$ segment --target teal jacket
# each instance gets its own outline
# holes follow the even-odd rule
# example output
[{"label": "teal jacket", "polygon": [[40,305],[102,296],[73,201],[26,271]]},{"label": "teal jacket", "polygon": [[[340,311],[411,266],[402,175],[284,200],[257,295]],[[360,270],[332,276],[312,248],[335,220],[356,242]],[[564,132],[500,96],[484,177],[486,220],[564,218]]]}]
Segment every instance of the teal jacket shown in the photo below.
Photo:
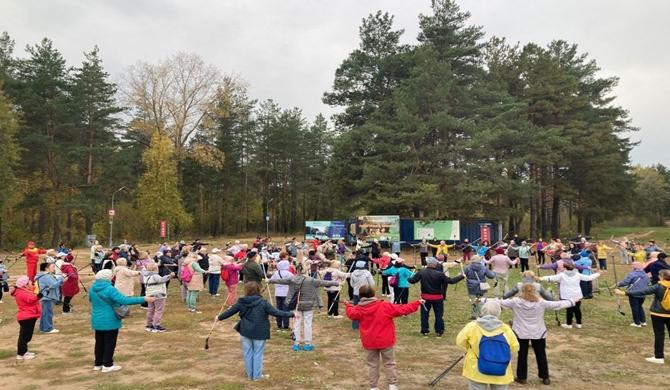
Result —
[{"label": "teal jacket", "polygon": [[121,294],[111,283],[111,281],[101,279],[94,282],[89,291],[89,301],[91,305],[91,326],[93,330],[100,331],[121,329],[122,323],[116,316],[112,307],[123,305],[136,305],[144,302],[144,297],[127,297]]},{"label": "teal jacket", "polygon": [[383,274],[389,276],[397,276],[398,280],[397,287],[404,288],[409,288],[409,284],[408,280],[413,274],[413,272],[407,268],[403,267],[399,267],[391,266],[387,270],[383,271]]}]

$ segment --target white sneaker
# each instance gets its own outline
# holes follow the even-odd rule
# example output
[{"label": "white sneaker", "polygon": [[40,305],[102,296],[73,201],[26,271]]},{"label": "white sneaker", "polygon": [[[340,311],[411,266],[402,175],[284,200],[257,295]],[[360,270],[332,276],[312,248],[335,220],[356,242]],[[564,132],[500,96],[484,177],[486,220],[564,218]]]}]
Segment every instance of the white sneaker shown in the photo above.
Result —
[{"label": "white sneaker", "polygon": [[574,326],[578,329],[581,329],[582,328],[582,324],[577,324]]},{"label": "white sneaker", "polygon": [[47,332],[42,332],[45,334],[50,334],[59,333],[59,330],[55,329],[53,329]]},{"label": "white sneaker", "polygon": [[214,295],[217,297],[219,297],[221,295],[217,293],[217,294]]},{"label": "white sneaker", "polygon": [[332,318],[336,319],[340,319],[344,317],[340,315],[335,316]]},{"label": "white sneaker", "polygon": [[642,322],[640,325],[644,327],[648,326],[647,325],[647,323],[646,322]]},{"label": "white sneaker", "polygon": [[657,364],[664,364],[664,360],[665,359],[661,358],[650,357],[645,359],[647,362]]},{"label": "white sneaker", "polygon": [[640,328],[643,326],[640,324],[631,323],[629,326],[634,327]]},{"label": "white sneaker", "polygon": [[23,356],[19,355],[17,355],[16,359],[21,361],[24,360],[30,360],[35,358],[35,356],[33,355],[24,354]]},{"label": "white sneaker", "polygon": [[26,356],[32,356],[33,358],[37,355],[36,354],[31,352],[27,352],[24,354],[24,358]]},{"label": "white sneaker", "polygon": [[369,389],[371,390],[379,390],[379,388],[377,387],[373,388]]},{"label": "white sneaker", "polygon": [[398,387],[394,384],[389,384],[389,390],[398,390]]},{"label": "white sneaker", "polygon": [[123,368],[120,366],[114,365],[110,367],[102,367],[101,372],[106,373],[108,373],[121,370]]},{"label": "white sneaker", "polygon": [[94,366],[93,369],[93,371],[102,371],[100,370],[104,367],[102,366]]},{"label": "white sneaker", "polygon": [[566,329],[572,329],[572,325],[565,324],[561,324],[561,328],[562,327]]}]

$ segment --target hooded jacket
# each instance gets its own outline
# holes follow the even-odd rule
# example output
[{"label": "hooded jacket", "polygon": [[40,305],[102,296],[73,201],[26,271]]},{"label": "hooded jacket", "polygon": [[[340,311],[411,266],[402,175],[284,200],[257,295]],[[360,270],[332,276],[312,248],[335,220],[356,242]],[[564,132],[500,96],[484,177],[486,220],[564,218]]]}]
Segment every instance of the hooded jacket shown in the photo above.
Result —
[{"label": "hooded jacket", "polygon": [[137,275],[141,275],[139,271],[135,271],[130,269],[126,266],[116,266],[113,271],[115,276],[115,286],[118,291],[122,294],[126,296],[134,296],[134,279]]},{"label": "hooded jacket", "polygon": [[580,286],[580,281],[591,281],[597,279],[601,274],[584,275],[579,273],[576,269],[571,270],[565,270],[564,272],[554,275],[541,277],[540,280],[545,281],[555,282],[559,283],[560,298],[575,301],[581,300],[583,296]]},{"label": "hooded jacket", "polygon": [[79,284],[79,277],[78,272],[76,268],[73,264],[69,262],[65,262],[61,268],[63,274],[69,278],[63,282],[62,288],[62,292],[63,296],[68,297],[72,297],[76,295],[80,291]]},{"label": "hooded jacket", "polygon": [[34,292],[24,288],[15,288],[11,294],[15,299],[17,306],[17,312],[16,317],[17,321],[39,318],[41,315],[41,309],[40,300]]},{"label": "hooded jacket", "polygon": [[461,275],[459,275],[454,278],[447,277],[444,273],[435,268],[428,267],[419,271],[409,278],[409,283],[414,284],[420,281],[421,285],[421,294],[423,299],[436,299],[429,296],[441,295],[441,299],[445,298],[448,284],[455,284],[465,278]]},{"label": "hooded jacket", "polygon": [[574,301],[567,300],[553,301],[549,301],[542,299],[536,302],[528,301],[519,297],[500,301],[500,305],[504,308],[511,309],[513,313],[513,318],[512,329],[519,339],[529,339],[533,340],[546,338],[547,331],[544,319],[544,314],[545,310],[558,310],[574,306]]},{"label": "hooded jacket", "polygon": [[313,310],[320,305],[320,301],[318,293],[318,287],[327,286],[335,286],[340,284],[336,281],[325,281],[302,275],[298,275],[292,278],[271,280],[268,283],[289,285],[289,289],[287,296],[290,300],[294,295],[299,293],[297,310],[302,311],[308,311]]},{"label": "hooded jacket", "polygon": [[651,274],[651,280],[652,284],[658,283],[659,279],[659,274],[661,270],[666,269],[670,269],[670,265],[663,259],[659,259],[645,267],[644,271]]},{"label": "hooded jacket", "polygon": [[362,298],[357,305],[346,304],[346,313],[349,318],[354,321],[359,321],[359,329],[361,341],[363,348],[370,350],[376,350],[389,348],[395,345],[396,339],[395,325],[392,319],[399,316],[407,315],[417,311],[420,305],[420,301],[416,301],[406,304],[394,304],[374,298]]},{"label": "hooded jacket", "polygon": [[493,279],[496,275],[495,273],[489,270],[480,262],[472,262],[469,266],[465,268],[464,272],[466,276],[467,281],[468,294],[471,295],[482,296],[484,292],[480,288],[480,282],[485,282],[487,278]]},{"label": "hooded jacket", "polygon": [[626,294],[635,298],[643,298],[647,295],[654,295],[654,298],[649,310],[650,310],[650,315],[659,317],[670,318],[670,311],[665,310],[661,305],[661,301],[662,301],[665,295],[667,289],[670,289],[670,281],[660,281],[656,285],[650,286],[643,290],[634,292],[627,291]]},{"label": "hooded jacket", "polygon": [[388,268],[382,272],[383,275],[390,276],[396,276],[398,280],[397,281],[397,287],[402,288],[408,288],[409,284],[408,279],[414,274],[411,270],[405,267],[400,264],[396,263],[395,265]]},{"label": "hooded jacket", "polygon": [[473,381],[488,384],[506,385],[512,382],[514,378],[513,374],[511,361],[504,376],[491,376],[480,373],[478,369],[479,344],[483,336],[492,337],[498,335],[503,334],[510,347],[512,358],[514,357],[519,349],[519,343],[511,328],[495,316],[487,315],[467,324],[459,333],[456,338],[456,344],[466,351],[462,375],[466,378]]},{"label": "hooded jacket", "polygon": [[649,285],[650,280],[647,274],[642,270],[634,270],[627,275],[624,279],[617,284],[617,287],[628,287],[627,289],[630,293],[641,291],[646,289]]},{"label": "hooded jacket", "polygon": [[146,286],[145,295],[158,298],[167,298],[167,288],[166,283],[171,279],[171,275],[161,276],[159,273],[151,271],[145,270],[141,272],[145,286]]},{"label": "hooded jacket", "polygon": [[367,285],[374,286],[375,284],[374,280],[371,273],[366,269],[356,269],[351,273],[350,280],[350,284],[353,290],[353,295],[359,295],[359,290],[363,285]]},{"label": "hooded jacket", "polygon": [[[284,260],[277,263],[277,271],[272,274],[269,280],[288,279],[296,276],[288,270],[290,266],[289,262]],[[290,286],[281,284],[276,286],[275,291],[275,297],[286,297]]]},{"label": "hooded jacket", "polygon": [[259,295],[247,296],[239,298],[237,302],[227,310],[218,316],[218,320],[224,320],[239,312],[240,321],[234,328],[243,336],[255,340],[265,340],[270,339],[270,325],[268,315],[272,315],[276,317],[294,317],[293,312],[277,310]]},{"label": "hooded jacket", "polygon": [[61,300],[61,293],[60,288],[64,281],[64,279],[56,276],[50,273],[38,272],[35,277],[35,281],[39,288],[39,291],[42,295],[41,301],[52,301],[57,302]]},{"label": "hooded jacket", "polygon": [[134,305],[144,303],[144,297],[127,297],[120,293],[111,283],[111,281],[103,279],[99,279],[94,282],[89,291],[89,301],[91,305],[91,325],[93,330],[102,331],[120,329],[122,325],[121,320],[117,318],[113,309],[114,307],[122,305]]}]

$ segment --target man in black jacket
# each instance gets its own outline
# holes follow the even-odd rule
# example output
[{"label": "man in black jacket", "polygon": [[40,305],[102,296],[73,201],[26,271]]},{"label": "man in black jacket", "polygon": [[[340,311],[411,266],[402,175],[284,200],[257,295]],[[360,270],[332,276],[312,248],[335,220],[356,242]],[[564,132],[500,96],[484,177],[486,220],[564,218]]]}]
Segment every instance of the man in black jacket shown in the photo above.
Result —
[{"label": "man in black jacket", "polygon": [[437,259],[433,257],[426,257],[427,267],[414,274],[408,281],[413,284],[421,281],[421,298],[425,300],[425,304],[421,307],[421,333],[426,337],[429,333],[429,312],[432,306],[435,316],[435,321],[434,326],[437,337],[442,337],[444,330],[444,322],[443,318],[444,310],[444,301],[446,297],[447,284],[455,284],[464,279],[463,274],[453,278],[447,277],[443,272],[437,269],[439,263]]}]

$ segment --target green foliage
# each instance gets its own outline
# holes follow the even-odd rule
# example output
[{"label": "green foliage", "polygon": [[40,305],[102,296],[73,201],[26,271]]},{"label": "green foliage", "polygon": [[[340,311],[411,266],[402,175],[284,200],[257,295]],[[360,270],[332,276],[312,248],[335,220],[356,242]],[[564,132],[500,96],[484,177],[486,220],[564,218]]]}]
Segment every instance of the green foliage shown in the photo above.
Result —
[{"label": "green foliage", "polygon": [[146,229],[146,234],[149,238],[152,232],[157,232],[160,220],[166,220],[171,227],[178,231],[187,228],[191,221],[190,217],[184,209],[178,183],[177,168],[173,145],[169,138],[156,131],[152,136],[149,148],[144,152],[142,159],[145,170],[139,181],[137,191],[137,204]]}]

